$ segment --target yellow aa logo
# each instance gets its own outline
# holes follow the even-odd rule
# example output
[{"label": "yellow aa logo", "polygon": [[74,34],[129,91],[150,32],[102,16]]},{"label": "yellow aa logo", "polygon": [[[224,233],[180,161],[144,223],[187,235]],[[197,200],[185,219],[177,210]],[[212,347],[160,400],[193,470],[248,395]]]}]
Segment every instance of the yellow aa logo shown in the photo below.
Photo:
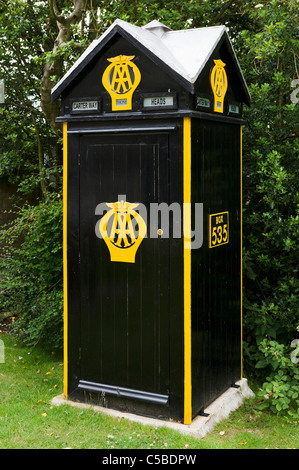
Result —
[{"label": "yellow aa logo", "polygon": [[[130,70],[127,62],[117,62],[114,67],[113,70],[111,82],[111,90],[119,94],[124,94],[131,90],[133,86],[132,79],[131,80]],[[109,59],[112,60],[114,59]]]},{"label": "yellow aa logo", "polygon": [[111,208],[101,219],[99,227],[100,232],[109,250],[111,261],[127,262],[134,263],[137,250],[146,234],[146,225],[142,217],[134,210],[140,204],[126,202],[122,200],[112,203],[106,203],[107,206]]},{"label": "yellow aa logo", "polygon": [[226,72],[224,68],[226,64],[220,60],[214,60],[215,65],[213,69],[211,75],[211,86],[213,91],[214,97],[214,111],[223,113],[223,108],[224,98],[227,90],[228,84]]},{"label": "yellow aa logo", "polygon": [[104,72],[102,79],[103,85],[110,95],[112,102],[112,110],[128,110],[132,109],[132,97],[135,90],[139,84],[141,79],[141,75],[139,69],[131,60],[136,56],[129,56],[122,55],[107,59],[111,63]]}]

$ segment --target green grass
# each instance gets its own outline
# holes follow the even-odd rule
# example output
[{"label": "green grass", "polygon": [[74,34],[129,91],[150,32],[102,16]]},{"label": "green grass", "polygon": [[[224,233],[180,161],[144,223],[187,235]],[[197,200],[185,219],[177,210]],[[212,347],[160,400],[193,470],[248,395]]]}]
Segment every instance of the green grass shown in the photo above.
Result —
[{"label": "green grass", "polygon": [[274,449],[299,448],[299,442],[297,422],[263,412],[258,414],[253,411],[249,401],[216,427],[213,431],[202,439],[193,438],[165,428],[156,428],[131,422],[123,418],[117,419],[88,409],[84,410],[65,405],[59,407],[50,405],[51,398],[61,394],[63,390],[63,366],[61,353],[53,353],[39,347],[29,349],[10,336],[1,334],[0,338],[5,344],[5,362],[0,364],[0,449],[7,449],[136,449]]}]

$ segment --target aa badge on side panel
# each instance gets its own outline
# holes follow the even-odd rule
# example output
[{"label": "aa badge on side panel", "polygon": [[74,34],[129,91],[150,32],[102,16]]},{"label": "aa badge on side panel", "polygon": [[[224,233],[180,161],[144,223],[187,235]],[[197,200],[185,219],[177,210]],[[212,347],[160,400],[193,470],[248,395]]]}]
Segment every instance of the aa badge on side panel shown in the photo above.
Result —
[{"label": "aa badge on side panel", "polygon": [[220,60],[214,60],[215,65],[212,70],[211,77],[210,81],[214,96],[214,111],[217,112],[223,113],[223,107],[224,99],[228,86],[228,82],[226,72],[224,68],[226,64]]}]

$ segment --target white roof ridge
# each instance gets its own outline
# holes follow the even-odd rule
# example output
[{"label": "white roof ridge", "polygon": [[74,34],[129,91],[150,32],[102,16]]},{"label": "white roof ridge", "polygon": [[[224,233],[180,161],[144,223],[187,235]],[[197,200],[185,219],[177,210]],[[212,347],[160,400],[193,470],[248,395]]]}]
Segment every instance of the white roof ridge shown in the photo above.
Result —
[{"label": "white roof ridge", "polygon": [[[160,37],[151,31],[149,29],[130,24],[122,20],[116,20],[117,24],[127,33],[129,34],[155,56],[157,57],[187,80],[187,81],[191,81],[191,78],[186,70],[182,66],[173,53],[165,44],[163,40],[164,36],[170,33],[172,31],[167,31]],[[161,57],[161,52],[165,53]],[[167,49],[163,51],[162,48]],[[167,51],[167,55],[165,54]]]},{"label": "white roof ridge", "polygon": [[[184,70],[188,70],[189,79],[191,83],[195,83],[197,79],[210,57],[210,56],[227,30],[226,25],[196,28],[175,31],[170,31],[161,38],[170,51],[173,51],[176,59],[180,63]],[[190,35],[194,36],[193,42],[190,42]],[[200,42],[200,49],[198,46],[198,42]],[[186,42],[182,39],[186,37]],[[180,37],[179,41],[175,41]]]},{"label": "white roof ridge", "polygon": [[209,29],[209,30],[214,29],[220,29],[227,30],[228,28],[224,25],[218,25],[214,26],[205,26],[197,28],[188,28],[180,30],[175,30],[169,29],[171,30],[167,32],[167,34],[176,33],[182,33],[199,31]]}]

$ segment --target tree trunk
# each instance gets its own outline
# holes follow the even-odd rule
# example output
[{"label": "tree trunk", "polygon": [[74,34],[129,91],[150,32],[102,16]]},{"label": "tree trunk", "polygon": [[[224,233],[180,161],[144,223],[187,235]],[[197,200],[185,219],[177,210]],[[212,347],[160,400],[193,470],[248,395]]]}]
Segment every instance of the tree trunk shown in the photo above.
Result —
[{"label": "tree trunk", "polygon": [[67,17],[59,12],[56,4],[56,0],[49,0],[49,5],[50,11],[57,24],[58,32],[52,52],[58,56],[50,63],[46,63],[44,67],[40,90],[41,96],[41,107],[47,121],[55,132],[57,136],[61,136],[61,125],[55,122],[56,117],[60,114],[59,102],[52,103],[51,98],[51,91],[54,84],[52,77],[55,76],[61,77],[63,70],[63,59],[59,55],[59,49],[69,41],[72,35],[71,25],[79,23],[81,21],[85,8],[86,0],[73,0],[74,8],[72,13]]}]

